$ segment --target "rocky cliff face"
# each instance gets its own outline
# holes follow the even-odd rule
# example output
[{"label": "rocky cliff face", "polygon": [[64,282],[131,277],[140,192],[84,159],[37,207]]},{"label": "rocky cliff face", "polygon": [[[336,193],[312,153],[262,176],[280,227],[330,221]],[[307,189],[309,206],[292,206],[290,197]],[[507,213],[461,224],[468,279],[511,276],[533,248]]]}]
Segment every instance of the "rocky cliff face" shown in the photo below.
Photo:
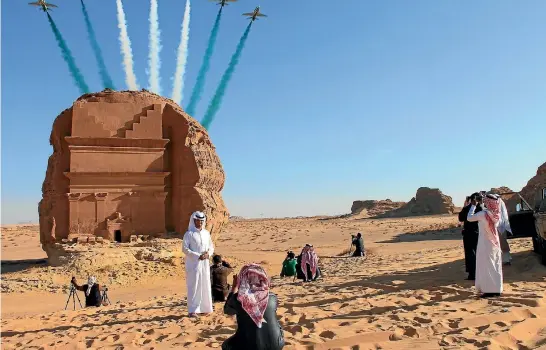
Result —
[{"label": "rocky cliff face", "polygon": [[[151,164],[148,172],[161,171],[170,173],[166,178],[164,191],[168,193],[165,202],[165,231],[174,231],[182,234],[187,230],[191,213],[197,210],[205,211],[207,218],[207,226],[214,238],[227,223],[229,215],[220,193],[224,186],[225,176],[220,160],[206,131],[198,122],[188,115],[173,101],[143,90],[118,92],[106,91],[81,96],[72,106],[61,113],[54,121],[50,138],[53,152],[49,159],[44,182],[42,188],[43,197],[38,206],[40,221],[40,239],[43,244],[52,243],[68,236],[69,228],[69,202],[67,196],[70,191],[70,181],[66,174],[71,171],[71,151],[65,137],[71,137],[73,116],[77,109],[94,102],[92,109],[94,115],[86,117],[95,129],[88,131],[88,138],[96,131],[99,138],[106,139],[114,145],[121,139],[142,139],[143,144],[148,142],[145,137],[139,136],[148,127],[157,127],[161,125],[162,139],[169,139],[164,152],[163,169],[156,170],[157,164]],[[140,117],[140,124],[133,121],[133,110],[139,112],[150,110],[160,115],[160,124],[149,126],[143,124],[144,117]],[[128,122],[121,124],[119,113],[127,113]],[[119,148],[112,148],[112,152],[119,152]],[[134,118],[139,118],[135,113]]]},{"label": "rocky cliff face", "polygon": [[520,193],[525,200],[533,207],[539,205],[541,197],[541,192],[543,188],[546,188],[546,161],[537,169],[536,175],[529,180],[526,186],[524,186]]}]

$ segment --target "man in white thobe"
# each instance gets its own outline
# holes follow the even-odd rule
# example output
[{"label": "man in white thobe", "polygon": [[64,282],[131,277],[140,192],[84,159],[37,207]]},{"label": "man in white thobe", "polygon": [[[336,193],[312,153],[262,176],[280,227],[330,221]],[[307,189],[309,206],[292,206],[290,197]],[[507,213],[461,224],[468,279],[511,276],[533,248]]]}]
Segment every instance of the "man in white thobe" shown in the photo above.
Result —
[{"label": "man in white thobe", "polygon": [[183,240],[183,251],[185,255],[185,263],[187,287],[187,304],[190,317],[194,317],[198,314],[205,314],[212,313],[213,309],[212,296],[211,290],[209,257],[213,254],[214,248],[210,233],[205,228],[206,219],[204,213],[200,212],[194,212],[191,217],[188,230],[185,234]]}]

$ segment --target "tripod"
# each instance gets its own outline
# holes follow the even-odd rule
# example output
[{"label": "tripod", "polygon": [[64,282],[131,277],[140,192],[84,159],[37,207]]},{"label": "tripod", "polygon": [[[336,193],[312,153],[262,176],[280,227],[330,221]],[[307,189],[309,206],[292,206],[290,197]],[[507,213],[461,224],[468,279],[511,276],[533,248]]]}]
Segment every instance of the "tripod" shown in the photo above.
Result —
[{"label": "tripod", "polygon": [[81,302],[77,293],[76,294],[76,289],[74,285],[72,283],[69,296],[67,302],[65,306],[65,310],[66,310],[68,305],[71,298],[73,299],[73,310],[76,310],[76,298],[77,298],[80,305],[80,308],[83,308]]},{"label": "tripod", "polygon": [[101,298],[101,303],[103,306],[106,305],[111,305],[111,302],[109,298],[107,293],[108,289],[109,288],[105,288]]}]

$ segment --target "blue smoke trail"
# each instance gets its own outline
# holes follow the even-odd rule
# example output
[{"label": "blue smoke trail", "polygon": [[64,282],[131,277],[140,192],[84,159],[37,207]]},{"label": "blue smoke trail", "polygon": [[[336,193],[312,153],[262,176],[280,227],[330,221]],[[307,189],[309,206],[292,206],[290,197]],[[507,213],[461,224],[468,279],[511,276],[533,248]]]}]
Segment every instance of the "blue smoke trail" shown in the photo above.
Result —
[{"label": "blue smoke trail", "polygon": [[229,82],[231,79],[236,67],[238,63],[243,50],[251,28],[252,22],[250,22],[245,31],[238,44],[235,52],[232,57],[228,67],[223,76],[221,80],[213,98],[210,103],[205,115],[201,122],[202,126],[208,129],[220,107]]},{"label": "blue smoke trail", "polygon": [[87,29],[89,39],[96,59],[99,67],[99,73],[105,89],[106,88],[115,89],[113,82],[109,74],[105,64],[101,49],[99,45],[91,22],[85,5],[83,0],[81,0],[82,10]]},{"label": "blue smoke trail", "polygon": [[70,73],[75,83],[79,87],[80,93],[85,94],[89,92],[89,88],[85,82],[84,78],[76,65],[75,61],[66,43],[56,25],[49,13],[47,12],[48,19],[52,30],[54,34],[57,41],[58,45],[61,50],[63,58],[69,67]]},{"label": "blue smoke trail", "polygon": [[210,60],[212,56],[219,28],[222,12],[222,8],[221,6],[218,13],[212,30],[210,34],[206,51],[194,86],[186,112],[190,115],[194,114],[197,103],[200,101],[204,88],[206,75],[209,69],[210,65]]}]

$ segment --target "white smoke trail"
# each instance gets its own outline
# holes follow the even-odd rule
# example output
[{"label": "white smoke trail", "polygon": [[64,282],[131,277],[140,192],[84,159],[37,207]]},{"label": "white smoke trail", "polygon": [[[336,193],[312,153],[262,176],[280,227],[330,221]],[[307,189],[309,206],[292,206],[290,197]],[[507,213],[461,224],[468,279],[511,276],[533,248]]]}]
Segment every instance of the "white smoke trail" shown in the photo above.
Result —
[{"label": "white smoke trail", "polygon": [[182,22],[181,36],[180,43],[178,48],[178,52],[176,70],[174,78],[173,87],[172,98],[177,104],[181,105],[183,97],[184,77],[185,73],[188,54],[189,29],[190,19],[190,0],[187,0],[184,14]]},{"label": "white smoke trail", "polygon": [[120,30],[119,40],[120,40],[122,54],[123,56],[123,66],[125,71],[126,77],[126,83],[129,90],[138,90],[139,88],[137,83],[137,79],[134,72],[133,63],[133,58],[130,39],[129,38],[127,30],[127,25],[125,15],[123,8],[122,1],[120,0],[116,0],[117,10],[118,27]]},{"label": "white smoke trail", "polygon": [[150,39],[149,58],[149,90],[155,93],[161,95],[160,78],[160,65],[161,67],[160,54],[161,49],[160,40],[160,35],[158,15],[158,5],[157,0],[150,0],[150,13],[149,18],[150,26],[149,41]]}]

